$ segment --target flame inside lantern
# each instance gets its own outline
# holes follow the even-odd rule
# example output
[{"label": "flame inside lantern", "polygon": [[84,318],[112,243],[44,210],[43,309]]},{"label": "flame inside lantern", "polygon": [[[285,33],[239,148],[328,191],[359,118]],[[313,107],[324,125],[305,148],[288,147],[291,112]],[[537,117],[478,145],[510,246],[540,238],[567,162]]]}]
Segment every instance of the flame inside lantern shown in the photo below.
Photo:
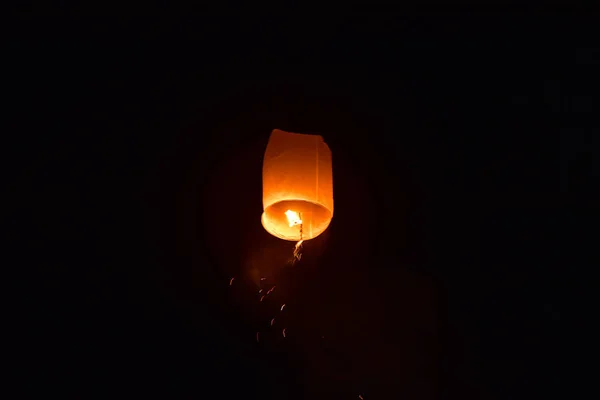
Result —
[{"label": "flame inside lantern", "polygon": [[288,220],[289,227],[291,227],[302,224],[302,220],[301,220],[299,215],[297,212],[290,210],[286,210],[285,214]]}]

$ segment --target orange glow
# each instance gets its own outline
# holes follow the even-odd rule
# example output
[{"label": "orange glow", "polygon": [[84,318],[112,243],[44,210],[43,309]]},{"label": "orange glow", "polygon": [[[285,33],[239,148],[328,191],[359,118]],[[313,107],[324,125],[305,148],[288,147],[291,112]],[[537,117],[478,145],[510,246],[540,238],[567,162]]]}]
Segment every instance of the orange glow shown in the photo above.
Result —
[{"label": "orange glow", "polygon": [[271,134],[264,156],[263,167],[263,213],[261,219],[263,227],[273,236],[290,241],[310,240],[318,236],[327,229],[333,216],[333,187],[331,151],[320,135],[315,135],[292,133],[275,129]]}]

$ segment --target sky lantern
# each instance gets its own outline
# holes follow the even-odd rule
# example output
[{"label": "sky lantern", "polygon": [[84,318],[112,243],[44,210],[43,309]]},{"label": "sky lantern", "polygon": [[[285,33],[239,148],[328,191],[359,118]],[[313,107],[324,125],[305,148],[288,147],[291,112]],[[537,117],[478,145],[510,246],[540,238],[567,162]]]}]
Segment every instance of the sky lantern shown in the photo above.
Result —
[{"label": "sky lantern", "polygon": [[276,129],[272,131],[265,153],[263,164],[263,213],[261,219],[264,229],[275,237],[285,240],[298,242],[298,246],[303,241],[315,238],[327,229],[333,216],[333,188],[331,151],[321,135],[292,133]]}]

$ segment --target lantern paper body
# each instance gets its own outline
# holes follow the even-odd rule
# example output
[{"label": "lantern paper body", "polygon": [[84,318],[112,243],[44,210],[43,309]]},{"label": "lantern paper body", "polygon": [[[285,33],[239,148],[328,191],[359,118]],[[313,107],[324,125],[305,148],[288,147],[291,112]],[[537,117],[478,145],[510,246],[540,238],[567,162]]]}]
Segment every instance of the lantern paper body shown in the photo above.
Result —
[{"label": "lantern paper body", "polygon": [[[286,132],[276,129],[271,134],[264,156],[263,167],[263,206],[262,225],[273,236],[289,241],[308,240],[316,237],[328,228],[333,215],[333,188],[331,151],[321,136]],[[302,221],[302,238],[300,234],[300,226],[296,225],[291,226],[285,213],[289,210],[300,213]]]}]

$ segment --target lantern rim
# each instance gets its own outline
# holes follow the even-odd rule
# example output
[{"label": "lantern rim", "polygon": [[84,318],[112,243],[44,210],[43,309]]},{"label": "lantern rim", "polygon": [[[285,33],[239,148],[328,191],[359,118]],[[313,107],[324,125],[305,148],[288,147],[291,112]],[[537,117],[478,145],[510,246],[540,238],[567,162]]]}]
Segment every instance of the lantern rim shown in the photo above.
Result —
[{"label": "lantern rim", "polygon": [[[288,199],[276,202],[265,208],[265,209],[261,215],[261,223],[264,229],[270,234],[280,239],[296,242],[302,239],[304,241],[313,239],[317,237],[327,230],[333,218],[333,211],[321,203],[302,199]],[[287,202],[302,202],[313,206],[320,211],[326,212],[327,216],[324,218],[320,218],[321,222],[316,230],[316,232],[312,231],[305,226],[302,238],[300,236],[300,232],[298,228],[298,235],[285,235],[273,228],[278,223],[274,222],[270,223],[266,222],[267,211],[269,208],[280,203],[285,203]]]}]

